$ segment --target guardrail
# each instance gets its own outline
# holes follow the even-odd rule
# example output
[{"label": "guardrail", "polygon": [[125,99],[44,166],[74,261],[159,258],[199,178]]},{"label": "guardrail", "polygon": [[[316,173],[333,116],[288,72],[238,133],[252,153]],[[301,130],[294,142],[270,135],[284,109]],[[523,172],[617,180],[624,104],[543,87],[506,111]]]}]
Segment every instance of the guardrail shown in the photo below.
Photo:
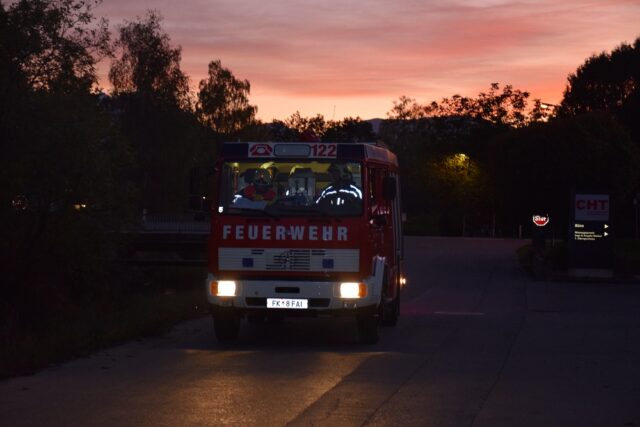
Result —
[{"label": "guardrail", "polygon": [[201,213],[193,214],[142,214],[137,231],[131,234],[132,238],[129,248],[121,254],[120,262],[142,265],[189,265],[198,266],[206,264],[206,243],[210,230],[210,217]]}]

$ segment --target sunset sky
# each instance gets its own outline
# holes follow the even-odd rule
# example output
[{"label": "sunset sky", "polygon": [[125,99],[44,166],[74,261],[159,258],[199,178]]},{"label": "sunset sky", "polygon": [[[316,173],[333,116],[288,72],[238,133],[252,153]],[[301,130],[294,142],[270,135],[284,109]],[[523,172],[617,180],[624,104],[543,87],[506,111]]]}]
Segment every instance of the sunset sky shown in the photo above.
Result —
[{"label": "sunset sky", "polygon": [[[494,82],[509,84],[547,102],[560,102],[567,77],[591,54],[613,49],[622,42],[632,43],[640,34],[640,0],[518,0],[269,0],[104,0],[95,13],[108,18],[113,28],[154,8],[164,17],[163,28],[170,35],[173,45],[182,47],[182,68],[190,77],[193,90],[206,75],[208,62],[217,58],[239,78],[249,80],[251,84],[250,102],[258,107],[258,117],[265,121],[286,118],[297,110],[305,117],[321,113],[328,119],[359,116],[365,119],[384,118],[400,95],[407,95],[422,103],[457,94],[474,96]],[[107,89],[106,64],[101,67],[101,85]]]}]

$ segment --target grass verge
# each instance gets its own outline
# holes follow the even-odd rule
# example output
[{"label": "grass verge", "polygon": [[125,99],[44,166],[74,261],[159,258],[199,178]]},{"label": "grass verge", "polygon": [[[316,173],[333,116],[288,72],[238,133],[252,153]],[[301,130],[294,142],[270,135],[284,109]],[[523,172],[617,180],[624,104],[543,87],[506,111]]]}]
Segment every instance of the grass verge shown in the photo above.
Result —
[{"label": "grass verge", "polygon": [[0,347],[0,378],[30,374],[51,364],[87,355],[100,349],[132,339],[144,336],[155,335],[168,331],[175,323],[206,313],[206,299],[201,272],[187,269],[174,268],[170,269],[162,268],[144,272],[146,279],[141,289],[134,293],[122,295],[115,301],[79,307],[49,319],[36,331],[23,331],[16,337]]},{"label": "grass verge", "polygon": [[[566,271],[568,267],[568,245],[564,242],[557,242],[552,246],[548,243],[542,251],[536,252],[530,243],[523,245],[516,250],[516,254],[520,267],[537,278],[549,278],[549,276],[555,274],[562,278],[564,274],[558,274]],[[637,278],[640,274],[640,240],[626,239],[615,239],[613,246],[613,267],[614,277],[618,279],[625,280]]]},{"label": "grass verge", "polygon": [[640,240],[636,239],[617,239],[614,243],[614,267],[620,276],[629,278],[630,277],[636,277],[640,276]]}]

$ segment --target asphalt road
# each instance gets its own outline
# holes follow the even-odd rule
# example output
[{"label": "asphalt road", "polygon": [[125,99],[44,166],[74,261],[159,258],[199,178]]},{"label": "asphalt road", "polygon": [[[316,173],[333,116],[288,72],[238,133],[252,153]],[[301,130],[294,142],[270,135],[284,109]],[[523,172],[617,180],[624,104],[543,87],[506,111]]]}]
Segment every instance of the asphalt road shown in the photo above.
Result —
[{"label": "asphalt road", "polygon": [[76,426],[297,425],[546,426],[640,426],[640,285],[534,282],[517,269],[514,251],[522,241],[475,239],[407,238],[406,245],[406,267],[409,284],[403,295],[402,316],[397,328],[385,328],[377,346],[354,343],[355,325],[347,319],[292,319],[283,324],[243,325],[239,344],[229,347],[217,345],[209,317],[180,324],[167,336],[134,342],[48,369],[36,375],[0,382],[0,426]]}]

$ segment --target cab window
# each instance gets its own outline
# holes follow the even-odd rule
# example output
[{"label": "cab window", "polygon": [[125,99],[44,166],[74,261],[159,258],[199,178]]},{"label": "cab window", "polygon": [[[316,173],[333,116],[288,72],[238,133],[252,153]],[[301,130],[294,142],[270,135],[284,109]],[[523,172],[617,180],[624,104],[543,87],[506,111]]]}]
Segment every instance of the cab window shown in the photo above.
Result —
[{"label": "cab window", "polygon": [[330,162],[303,160],[298,161],[286,159],[288,161],[271,161],[261,163],[246,161],[224,163],[221,172],[218,206],[218,214],[253,214],[263,213],[278,215],[316,215],[349,216],[362,214],[363,198],[363,180],[362,165],[358,162],[334,161]]}]

